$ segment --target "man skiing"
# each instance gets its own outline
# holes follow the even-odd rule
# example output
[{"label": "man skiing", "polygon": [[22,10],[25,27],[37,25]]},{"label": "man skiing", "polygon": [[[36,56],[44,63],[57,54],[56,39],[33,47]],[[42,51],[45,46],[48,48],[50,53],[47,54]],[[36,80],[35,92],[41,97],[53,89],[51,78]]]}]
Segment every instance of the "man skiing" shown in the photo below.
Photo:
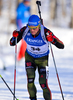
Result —
[{"label": "man skiing", "polygon": [[46,66],[48,66],[48,62],[49,46],[49,42],[56,46],[57,48],[62,49],[64,48],[64,46],[63,42],[58,39],[50,30],[42,25],[41,26],[40,19],[37,15],[31,15],[28,21],[28,25],[23,27],[23,28],[20,29],[20,31],[16,31],[16,29],[13,33],[13,36],[10,40],[10,45],[13,46],[15,45],[15,41],[17,37],[17,44],[22,38],[26,41],[27,45],[26,51],[25,54],[25,62],[26,66],[25,64],[27,75],[27,83],[29,84],[27,84],[30,100],[37,100],[37,94],[36,96],[37,90],[34,83],[35,77],[35,72],[38,67],[39,79],[39,83],[43,91],[43,96],[45,100],[52,100],[51,92],[48,86],[46,74]]}]

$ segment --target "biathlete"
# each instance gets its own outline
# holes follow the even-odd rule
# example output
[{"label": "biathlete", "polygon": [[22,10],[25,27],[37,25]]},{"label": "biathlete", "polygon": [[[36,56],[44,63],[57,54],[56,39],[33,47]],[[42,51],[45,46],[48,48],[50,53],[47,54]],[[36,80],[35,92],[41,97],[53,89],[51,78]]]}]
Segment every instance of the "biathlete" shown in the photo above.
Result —
[{"label": "biathlete", "polygon": [[26,51],[25,54],[25,64],[27,76],[27,83],[29,84],[27,84],[29,95],[30,100],[37,100],[37,90],[34,83],[35,77],[35,73],[36,69],[38,69],[39,77],[39,83],[43,91],[43,96],[45,100],[52,100],[52,97],[51,92],[48,86],[46,75],[46,66],[48,66],[48,62],[49,48],[49,42],[56,46],[57,48],[62,49],[64,48],[64,46],[63,42],[58,39],[50,30],[42,25],[41,26],[40,19],[37,15],[31,15],[28,21],[28,24],[20,29],[20,31],[13,31],[13,36],[10,40],[10,45],[13,46],[15,45],[15,41],[17,37],[17,44],[22,38],[26,41],[27,45]]}]

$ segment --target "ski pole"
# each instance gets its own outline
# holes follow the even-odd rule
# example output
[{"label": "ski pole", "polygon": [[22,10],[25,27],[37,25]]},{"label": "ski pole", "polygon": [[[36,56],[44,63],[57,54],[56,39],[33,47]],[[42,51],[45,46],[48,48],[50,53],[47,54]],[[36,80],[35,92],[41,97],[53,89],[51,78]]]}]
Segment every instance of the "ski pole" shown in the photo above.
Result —
[{"label": "ski pole", "polygon": [[40,17],[41,23],[42,24],[43,24],[41,16],[40,5],[41,7],[41,1],[36,1],[37,7],[38,5],[38,12]]},{"label": "ski pole", "polygon": [[58,81],[61,93],[62,97],[63,100],[64,100],[64,98],[61,86],[58,73],[55,60],[52,48],[51,44],[50,42],[50,47],[53,60],[55,68]]},{"label": "ski pole", "polygon": [[[50,45],[51,51],[53,59],[54,65],[55,65],[56,73],[59,84],[60,89],[62,97],[63,100],[64,100],[64,98],[61,86],[58,74],[56,65],[53,52],[51,44]],[[36,3],[38,6],[39,15],[41,20],[41,25],[42,23],[42,21],[40,8],[39,6],[41,6],[41,1],[36,1]]]},{"label": "ski pole", "polygon": [[[17,53],[17,38],[16,36],[15,45],[15,62],[14,75],[14,95],[15,95],[15,89],[16,77],[16,65]],[[15,96],[13,98],[13,100],[15,100]]]},{"label": "ski pole", "polygon": [[20,100],[16,98],[16,97],[8,85],[2,76],[0,75],[1,78],[10,91],[12,94],[16,99],[16,100]]}]

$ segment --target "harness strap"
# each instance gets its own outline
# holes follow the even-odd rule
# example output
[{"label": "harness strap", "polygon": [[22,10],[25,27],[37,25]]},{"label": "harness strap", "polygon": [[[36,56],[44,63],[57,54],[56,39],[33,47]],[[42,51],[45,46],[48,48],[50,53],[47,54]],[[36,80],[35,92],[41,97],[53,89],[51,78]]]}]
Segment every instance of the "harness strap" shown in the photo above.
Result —
[{"label": "harness strap", "polygon": [[44,31],[44,27],[45,26],[41,25],[41,34],[42,38],[46,44],[47,42],[48,44],[49,46],[49,43],[46,39]]},{"label": "harness strap", "polygon": [[29,30],[28,26],[23,33],[23,37],[22,35],[23,41],[25,37],[26,36]]}]

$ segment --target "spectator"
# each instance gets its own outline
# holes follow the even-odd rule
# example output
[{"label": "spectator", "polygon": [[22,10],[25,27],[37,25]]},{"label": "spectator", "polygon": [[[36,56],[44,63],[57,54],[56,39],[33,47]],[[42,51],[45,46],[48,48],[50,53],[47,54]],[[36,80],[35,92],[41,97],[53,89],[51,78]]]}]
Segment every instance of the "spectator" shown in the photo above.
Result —
[{"label": "spectator", "polygon": [[[20,30],[20,28],[27,24],[28,20],[28,19],[30,16],[30,0],[22,0],[24,1],[20,3],[17,8],[16,11],[17,15],[16,13],[16,21],[17,29]],[[25,40],[24,42],[22,38],[20,48],[17,58],[18,61],[22,59],[21,58],[25,57],[26,44]]]}]

